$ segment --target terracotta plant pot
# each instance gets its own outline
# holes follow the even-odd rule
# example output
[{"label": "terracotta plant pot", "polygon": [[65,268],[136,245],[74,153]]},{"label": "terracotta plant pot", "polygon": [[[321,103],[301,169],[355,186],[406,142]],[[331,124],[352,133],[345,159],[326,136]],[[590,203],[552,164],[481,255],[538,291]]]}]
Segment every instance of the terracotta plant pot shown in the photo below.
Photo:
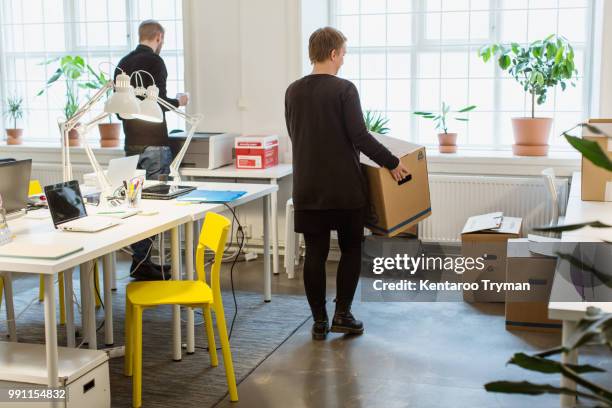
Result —
[{"label": "terracotta plant pot", "polygon": [[[552,118],[533,118],[528,117],[524,118],[512,118],[512,122],[514,135],[515,144],[521,146],[533,146],[544,147],[544,150],[540,149],[533,149],[534,152],[545,152],[542,154],[534,154],[539,156],[547,154],[548,148],[548,141],[552,124]],[[517,148],[516,151],[523,151],[526,153],[521,155],[533,155],[529,153],[532,149]]]},{"label": "terracotta plant pot", "polygon": [[439,153],[455,153],[457,150],[456,139],[457,141],[457,133],[438,133],[439,147]]},{"label": "terracotta plant pot", "polygon": [[6,129],[7,139],[7,144],[10,145],[18,145],[22,144],[23,129]]},{"label": "terracotta plant pot", "polygon": [[70,130],[68,134],[69,140],[69,146],[72,147],[76,147],[80,146],[80,142],[79,135],[76,128],[71,130]]},{"label": "terracotta plant pot", "polygon": [[512,146],[513,154],[519,156],[546,156],[548,152],[549,145],[541,145],[537,146],[521,145],[515,144]]},{"label": "terracotta plant pot", "polygon": [[98,125],[99,129],[100,137],[100,146],[104,148],[116,147],[120,147],[120,132],[121,128],[119,123],[104,123]]}]

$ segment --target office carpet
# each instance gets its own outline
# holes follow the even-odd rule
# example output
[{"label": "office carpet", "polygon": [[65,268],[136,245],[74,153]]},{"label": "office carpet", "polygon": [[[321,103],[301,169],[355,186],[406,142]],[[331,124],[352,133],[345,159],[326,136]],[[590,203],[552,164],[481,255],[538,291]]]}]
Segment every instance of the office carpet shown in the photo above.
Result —
[{"label": "office carpet", "polygon": [[[183,352],[182,362],[172,362],[171,306],[144,311],[143,320],[143,407],[212,407],[228,393],[221,351],[218,352],[220,366],[211,368],[208,351],[198,348],[192,356]],[[238,383],[248,375],[308,319],[310,313],[304,297],[291,295],[274,295],[272,303],[264,303],[260,293],[237,292],[238,314],[231,339],[231,344],[236,378]],[[18,320],[19,341],[38,343],[44,342],[43,305],[35,301]],[[113,407],[131,407],[132,379],[123,375],[123,358],[115,358],[110,361],[111,395]],[[115,320],[115,345],[123,345],[124,297],[124,284],[119,283],[119,291],[114,292],[113,301]],[[37,289],[30,289],[15,295],[16,313],[24,309],[37,295]],[[233,316],[234,307],[231,292],[223,292],[228,330]],[[203,324],[196,327],[196,347],[207,347]],[[65,345],[65,330],[60,326],[58,333],[60,346]],[[104,334],[103,328],[98,331],[98,345],[103,348]],[[103,312],[100,308],[97,313],[99,326],[103,320]],[[0,333],[6,333],[6,324],[2,321],[0,325]],[[196,323],[203,321],[201,317],[196,314]],[[183,341],[185,341],[185,333],[183,324]],[[78,281],[74,288],[78,291]],[[77,313],[77,325],[80,320]]]}]

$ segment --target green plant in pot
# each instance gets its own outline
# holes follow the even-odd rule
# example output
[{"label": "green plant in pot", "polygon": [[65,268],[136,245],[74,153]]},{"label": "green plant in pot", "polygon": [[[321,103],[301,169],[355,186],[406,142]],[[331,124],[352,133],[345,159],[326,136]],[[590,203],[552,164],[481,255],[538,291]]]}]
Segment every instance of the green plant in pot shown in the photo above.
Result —
[{"label": "green plant in pot", "polygon": [[547,155],[550,130],[552,126],[552,118],[536,117],[535,112],[535,106],[545,104],[548,91],[558,85],[565,91],[569,83],[574,87],[578,71],[575,67],[573,47],[566,38],[559,36],[551,35],[543,40],[536,41],[525,47],[514,42],[510,44],[494,44],[485,46],[479,50],[479,55],[485,63],[496,57],[499,66],[502,70],[507,71],[522,87],[525,92],[529,94],[531,102],[531,117],[512,118],[515,143],[512,148],[516,155],[538,156]]},{"label": "green plant in pot", "polygon": [[390,130],[387,126],[390,120],[381,113],[367,110],[364,114],[364,120],[368,131],[375,133],[381,134],[383,135],[389,133]]},{"label": "green plant in pot", "polygon": [[[83,77],[86,72],[87,67],[83,58],[79,56],[72,56],[68,55],[60,58],[55,58],[42,63],[44,65],[59,62],[59,66],[47,82],[45,88],[39,91],[37,95],[41,95],[51,86],[56,83],[61,79],[65,84],[65,103],[63,109],[65,119],[67,120],[73,116],[79,109],[79,93],[80,89],[85,89],[90,88],[86,83]],[[80,142],[77,130],[73,128],[69,133],[69,146],[79,146]]]},{"label": "green plant in pot", "polygon": [[[98,126],[100,137],[100,146],[104,148],[119,147],[120,143],[121,125],[112,121],[113,115],[109,115],[108,123],[100,123]],[[90,65],[86,65],[86,68],[93,78],[93,79],[85,83],[84,86],[89,89],[98,90],[104,87],[110,79],[101,71],[97,74]],[[111,95],[112,91],[110,89],[107,93],[107,98]]]},{"label": "green plant in pot", "polygon": [[23,129],[21,128],[17,128],[17,121],[22,118],[24,113],[23,108],[23,98],[16,96],[9,96],[7,99],[7,108],[5,112],[5,115],[14,126],[6,129],[7,139],[7,144],[12,145],[18,145],[22,143]]},{"label": "green plant in pot", "polygon": [[[441,109],[439,113],[421,111],[417,111],[412,114],[434,121],[435,129],[438,130],[439,149],[440,153],[455,153],[457,150],[457,133],[452,133],[448,132],[448,127],[449,115],[454,114],[452,115],[467,113],[473,111],[477,107],[474,105],[467,106],[457,111],[452,111],[450,105],[443,101]],[[466,122],[470,119],[466,117],[461,117],[453,116],[454,120]]]}]

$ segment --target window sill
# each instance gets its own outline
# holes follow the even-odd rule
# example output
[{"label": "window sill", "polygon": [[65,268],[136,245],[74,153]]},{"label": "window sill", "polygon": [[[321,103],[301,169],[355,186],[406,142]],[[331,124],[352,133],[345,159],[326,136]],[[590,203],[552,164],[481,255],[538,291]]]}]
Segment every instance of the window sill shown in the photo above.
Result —
[{"label": "window sill", "polygon": [[[464,148],[460,147],[457,153],[449,154],[439,153],[437,147],[427,147],[428,167],[429,173],[493,175],[524,176],[540,176],[543,169],[551,167],[555,169],[556,174],[561,177],[571,177],[572,173],[579,170],[581,165],[581,157],[579,153],[570,151],[551,151],[547,157],[534,157],[514,156],[510,150],[481,150]],[[11,157],[17,159],[23,159],[32,158],[35,162],[48,163],[59,163],[61,159],[61,147],[55,143],[33,142],[27,142],[21,145],[12,145],[0,144],[0,157]],[[93,150],[99,162],[104,165],[111,159],[124,156],[123,147],[113,148],[102,148],[97,144],[93,144]],[[90,164],[83,147],[72,147],[70,151],[73,164]]]},{"label": "window sill", "polygon": [[[35,162],[40,163],[61,163],[61,146],[55,143],[27,141],[20,145],[8,145],[4,142],[0,144],[0,158],[31,159]],[[122,146],[115,148],[101,148],[97,142],[91,145],[97,160],[104,165],[111,159],[124,156],[125,154]],[[90,164],[83,147],[71,147],[70,152],[71,160],[73,164]]]},{"label": "window sill", "polygon": [[548,156],[538,157],[514,156],[510,150],[482,150],[463,148],[459,147],[458,152],[451,154],[439,153],[437,147],[427,147],[428,169],[430,173],[461,174],[496,175],[523,176],[540,176],[543,169],[554,168],[557,176],[564,177],[571,177],[572,173],[581,169],[581,156],[578,152],[568,151],[550,151]]}]

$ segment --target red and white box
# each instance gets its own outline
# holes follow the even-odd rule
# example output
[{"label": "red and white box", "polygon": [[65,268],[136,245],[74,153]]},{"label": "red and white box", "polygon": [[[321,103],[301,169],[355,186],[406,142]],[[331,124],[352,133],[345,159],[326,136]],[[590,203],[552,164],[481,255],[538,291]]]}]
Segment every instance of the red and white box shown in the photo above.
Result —
[{"label": "red and white box", "polygon": [[252,136],[241,136],[235,138],[235,149],[236,159],[235,164],[237,169],[264,169],[278,165],[278,151],[279,143],[278,136],[274,135],[254,135]]}]

